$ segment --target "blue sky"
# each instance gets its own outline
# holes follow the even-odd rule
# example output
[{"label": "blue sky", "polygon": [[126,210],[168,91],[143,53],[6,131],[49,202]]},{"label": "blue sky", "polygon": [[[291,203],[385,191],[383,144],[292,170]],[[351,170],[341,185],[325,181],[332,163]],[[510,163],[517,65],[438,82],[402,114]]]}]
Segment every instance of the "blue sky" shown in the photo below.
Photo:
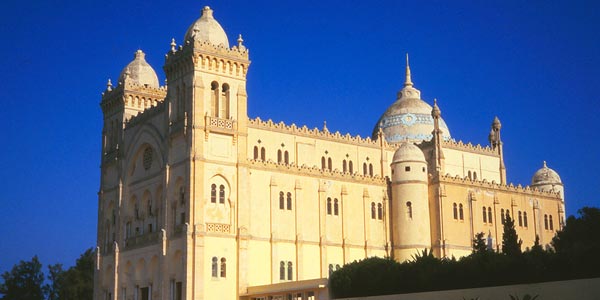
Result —
[{"label": "blue sky", "polygon": [[369,136],[379,117],[393,101],[404,80],[404,53],[410,53],[412,77],[424,100],[430,103],[436,98],[454,139],[486,144],[491,121],[497,115],[502,122],[508,181],[526,185],[544,160],[562,176],[566,192],[567,214],[574,214],[582,206],[599,206],[600,186],[594,172],[600,168],[598,123],[600,114],[597,89],[600,85],[600,12],[598,2],[592,1],[366,1],[109,1],[12,1],[4,4],[0,14],[0,33],[4,46],[0,48],[0,79],[2,90],[0,117],[2,147],[0,151],[0,271],[5,271],[20,260],[38,254],[43,264],[60,262],[69,265],[86,249],[95,245],[102,117],[99,100],[108,78],[115,80],[138,48],[144,51],[163,82],[162,65],[172,37],[180,43],[186,30],[199,16],[203,5],[210,5],[233,45],[238,33],[242,33],[252,61],[248,74],[249,116],[321,128],[324,120],[331,131]]}]

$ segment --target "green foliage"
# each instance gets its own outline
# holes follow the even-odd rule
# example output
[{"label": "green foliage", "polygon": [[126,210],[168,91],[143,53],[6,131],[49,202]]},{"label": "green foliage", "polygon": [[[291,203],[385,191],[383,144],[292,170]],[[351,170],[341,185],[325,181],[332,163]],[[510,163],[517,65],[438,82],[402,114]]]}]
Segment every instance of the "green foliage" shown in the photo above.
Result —
[{"label": "green foliage", "polygon": [[[540,296],[538,295],[532,296],[528,294],[525,294],[522,300],[533,300],[537,299]],[[512,300],[521,300],[518,296],[509,295],[511,299]]]},{"label": "green foliage", "polygon": [[63,300],[92,299],[93,295],[93,279],[94,253],[92,247],[84,252],[76,262],[75,266],[72,267],[58,275],[58,289],[57,291],[58,299]]},{"label": "green foliage", "polygon": [[521,249],[522,241],[518,237],[514,224],[514,220],[507,213],[503,226],[502,249],[503,253],[510,256],[515,256],[521,254]]},{"label": "green foliage", "polygon": [[473,249],[473,253],[477,253],[482,254],[489,252],[488,251],[485,239],[485,234],[482,232],[476,234],[472,245]]},{"label": "green foliage", "polygon": [[20,261],[20,263],[14,266],[10,272],[4,272],[1,276],[3,281],[0,285],[0,293],[2,296],[2,300],[44,300],[44,290],[43,285],[44,277],[41,264],[36,255],[29,261]]},{"label": "green foliage", "polygon": [[[600,210],[595,208],[585,208],[579,211],[581,218],[570,217],[565,227],[552,242],[556,251],[544,250],[537,237],[535,244],[525,252],[521,252],[521,245],[514,229],[514,221],[507,217],[503,239],[503,254],[485,249],[482,234],[477,234],[473,241],[473,254],[459,259],[436,258],[431,250],[425,249],[416,253],[409,262],[399,263],[390,258],[370,258],[349,264],[332,274],[330,278],[330,287],[333,298],[370,296],[468,288],[553,281],[581,278],[600,277],[600,255]],[[512,298],[520,300],[534,300],[539,296],[523,295],[522,299]]]}]

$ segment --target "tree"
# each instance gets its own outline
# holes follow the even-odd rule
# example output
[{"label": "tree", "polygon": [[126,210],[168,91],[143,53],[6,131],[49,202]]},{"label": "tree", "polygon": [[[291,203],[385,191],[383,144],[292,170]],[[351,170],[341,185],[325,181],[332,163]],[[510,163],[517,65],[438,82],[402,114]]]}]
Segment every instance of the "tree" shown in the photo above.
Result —
[{"label": "tree", "polygon": [[58,277],[57,291],[58,299],[63,300],[93,299],[93,284],[94,262],[94,252],[92,248],[85,251],[76,262],[76,265],[63,272]]},{"label": "tree", "polygon": [[472,245],[473,249],[473,253],[478,253],[480,254],[487,253],[487,247],[485,239],[485,234],[482,232],[476,234]]},{"label": "tree", "polygon": [[521,254],[521,249],[522,241],[518,237],[514,224],[514,220],[507,213],[503,226],[502,249],[503,253],[509,256],[515,256]]},{"label": "tree", "polygon": [[63,269],[61,264],[57,264],[53,265],[48,265],[48,274],[47,279],[48,277],[49,283],[44,288],[47,295],[47,300],[60,300],[59,294],[63,286],[63,279],[65,271]]},{"label": "tree", "polygon": [[44,300],[44,291],[43,287],[44,277],[42,270],[42,265],[39,261],[37,256],[35,256],[29,261],[20,261],[20,263],[14,266],[10,272],[4,272],[1,276],[3,281],[0,285],[0,293],[2,296],[1,300]]}]

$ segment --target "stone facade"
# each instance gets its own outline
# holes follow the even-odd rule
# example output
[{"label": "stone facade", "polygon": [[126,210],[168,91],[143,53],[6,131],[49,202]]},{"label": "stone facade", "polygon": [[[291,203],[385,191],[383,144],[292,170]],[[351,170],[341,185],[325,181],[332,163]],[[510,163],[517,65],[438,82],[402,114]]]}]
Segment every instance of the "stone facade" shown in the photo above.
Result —
[{"label": "stone facade", "polygon": [[489,247],[497,251],[500,247],[503,220],[508,213],[513,217],[525,247],[532,245],[537,234],[544,245],[549,242],[564,220],[563,190],[558,174],[545,166],[534,177],[532,188],[507,184],[498,119],[491,124],[490,146],[464,144],[451,138],[438,106],[425,103],[412,83],[408,66],[406,82],[395,103],[380,119],[372,137],[353,136],[300,126],[247,118],[246,76],[250,63],[249,54],[240,35],[233,48],[209,8],[205,8],[202,15],[188,30],[183,45],[172,44],[164,65],[168,86],[158,86],[154,70],[145,62],[143,52],[136,52],[134,60],[123,71],[116,86],[109,81],[101,102],[104,120],[98,218],[97,254],[94,299],[144,300],[153,299],[268,299],[327,299],[326,279],[332,271],[349,262],[373,256],[390,256],[402,262],[424,248],[431,248],[438,257],[461,256],[470,254],[472,237],[479,232],[487,234]]}]

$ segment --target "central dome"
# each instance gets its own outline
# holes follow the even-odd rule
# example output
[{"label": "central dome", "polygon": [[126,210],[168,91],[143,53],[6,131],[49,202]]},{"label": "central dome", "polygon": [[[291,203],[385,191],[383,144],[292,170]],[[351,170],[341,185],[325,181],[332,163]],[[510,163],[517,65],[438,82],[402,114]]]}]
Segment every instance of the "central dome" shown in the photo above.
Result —
[{"label": "central dome", "polygon": [[[385,138],[388,143],[398,143],[404,141],[408,141],[418,143],[431,140],[433,136],[432,132],[434,129],[434,121],[431,114],[432,110],[431,106],[420,98],[420,91],[415,88],[411,80],[410,70],[407,60],[406,79],[403,89],[399,91],[397,99],[384,113],[378,121],[373,131],[373,139],[377,138],[379,128],[383,131]],[[450,132],[444,120],[440,118],[440,128],[444,140],[451,139]]]},{"label": "central dome", "polygon": [[227,36],[224,30],[218,22],[214,19],[213,15],[213,11],[209,6],[205,6],[202,11],[201,17],[194,22],[188,29],[184,37],[184,41],[192,40],[196,40],[208,42],[216,46],[222,45],[227,48],[229,48],[229,44]]}]

